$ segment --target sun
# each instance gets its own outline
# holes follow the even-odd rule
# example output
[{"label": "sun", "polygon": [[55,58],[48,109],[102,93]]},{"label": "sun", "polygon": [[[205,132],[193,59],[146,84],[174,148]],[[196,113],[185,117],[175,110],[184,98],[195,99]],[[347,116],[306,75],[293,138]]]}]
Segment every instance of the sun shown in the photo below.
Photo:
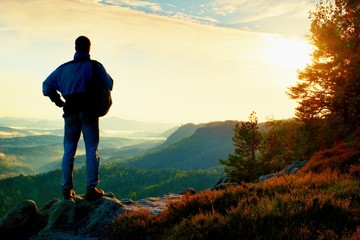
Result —
[{"label": "sun", "polygon": [[312,51],[312,46],[303,40],[297,39],[292,39],[277,37],[271,37],[269,43],[265,49],[264,53],[266,61],[279,67],[289,69],[302,69],[311,62],[311,58],[310,54]]}]

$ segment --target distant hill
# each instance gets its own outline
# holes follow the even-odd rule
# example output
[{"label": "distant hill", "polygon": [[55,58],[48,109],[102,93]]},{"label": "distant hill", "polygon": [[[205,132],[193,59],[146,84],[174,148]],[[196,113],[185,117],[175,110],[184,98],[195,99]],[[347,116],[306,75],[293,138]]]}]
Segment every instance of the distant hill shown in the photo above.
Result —
[{"label": "distant hill", "polygon": [[0,139],[0,154],[3,154],[7,159],[11,159],[11,161],[7,161],[6,164],[7,168],[0,169],[0,176],[5,177],[13,176],[14,174],[9,173],[27,174],[31,174],[38,173],[43,165],[44,165],[57,160],[61,157],[63,150],[61,141],[59,137],[53,136],[53,138],[47,136],[43,138],[42,136],[34,136],[34,138],[12,138]]},{"label": "distant hill", "polygon": [[[101,136],[114,137],[127,137],[125,138],[134,137],[138,138],[145,137],[154,137],[165,138],[175,131],[178,126],[177,124],[169,123],[144,122],[131,120],[127,120],[115,117],[105,117],[100,119],[100,126]],[[4,117],[0,117],[0,137],[15,136],[20,136],[40,134],[63,135],[63,119],[59,117],[58,119],[54,120],[30,119],[26,118]],[[13,135],[9,134],[13,133]]]},{"label": "distant hill", "polygon": [[[9,177],[21,174],[32,174],[44,172],[61,168],[61,160],[63,152],[63,137],[56,135],[28,135],[30,136],[14,137],[0,137],[0,153],[7,158],[0,158],[0,178]],[[99,145],[99,149],[102,162],[107,159],[113,157],[115,152],[124,147],[128,148],[131,146],[141,147],[144,149],[152,148],[162,143],[165,140],[155,139],[138,139],[111,137],[102,137]],[[85,149],[82,138],[79,142],[76,160],[75,163],[75,167],[82,167],[85,163],[84,157]],[[13,128],[1,128],[12,133]],[[133,153],[132,157],[138,154]]]},{"label": "distant hill", "polygon": [[[103,131],[117,131],[130,134],[130,133],[135,136],[158,136],[169,130],[174,129],[178,124],[165,123],[147,122],[142,122],[138,121],[121,119],[116,117],[110,117],[108,118],[102,118],[100,122],[100,126]],[[169,131],[167,136],[162,136],[166,138],[174,131]]]},{"label": "distant hill", "polygon": [[63,139],[64,138],[60,136],[48,135],[32,135],[28,136],[21,137],[5,138],[0,138],[0,146],[3,147],[24,147],[39,146],[55,144],[62,144]]},{"label": "distant hill", "polygon": [[189,123],[184,125],[183,125],[178,128],[170,135],[168,137],[165,142],[157,147],[158,149],[163,148],[180,141],[181,140],[185,138],[189,137],[195,133],[195,131],[201,127],[205,126],[205,124],[197,124]]},{"label": "distant hill", "polygon": [[16,157],[12,155],[8,155],[0,152],[0,179],[8,177],[12,177],[16,176],[20,174],[34,174],[35,172],[33,169],[24,163],[20,161],[17,161]]},{"label": "distant hill", "polygon": [[[233,131],[236,121],[227,121],[223,122],[214,122],[203,125],[205,126],[185,125],[168,138],[168,140],[154,151],[141,157],[128,161],[125,164],[132,167],[151,169],[165,168],[186,169],[209,169],[218,167],[219,163],[218,159],[227,157],[229,153],[233,153],[234,148],[232,143]],[[190,135],[191,131],[195,131],[189,138],[184,136]]]},{"label": "distant hill", "polygon": [[[199,128],[205,124],[201,124],[197,125],[195,124],[189,123],[176,128],[171,129],[165,132],[162,136],[168,136],[166,140],[161,144],[156,145],[149,142],[149,143],[144,142],[140,144],[124,147],[115,151],[111,153],[110,161],[117,162],[123,162],[126,160],[132,159],[138,156],[142,156],[159,149],[164,148],[185,138],[189,137]],[[123,159],[120,161],[117,159]]]}]

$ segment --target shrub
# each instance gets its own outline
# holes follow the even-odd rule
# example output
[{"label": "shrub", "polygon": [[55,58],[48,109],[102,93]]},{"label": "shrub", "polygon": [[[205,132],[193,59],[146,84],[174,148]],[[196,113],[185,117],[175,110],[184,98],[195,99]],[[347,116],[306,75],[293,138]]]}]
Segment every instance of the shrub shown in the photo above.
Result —
[{"label": "shrub", "polygon": [[159,224],[158,220],[159,220],[157,215],[151,215],[149,210],[144,209],[139,211],[134,212],[126,213],[122,215],[119,215],[118,219],[113,221],[113,222],[108,228],[108,232],[111,239],[124,240],[132,239],[133,240],[138,240],[145,239],[150,236],[156,234],[156,230]]},{"label": "shrub", "polygon": [[307,172],[311,171],[319,173],[323,171],[328,168],[333,170],[338,169],[342,172],[349,172],[352,165],[359,165],[360,153],[360,144],[356,142],[357,143],[351,142],[353,143],[346,143],[339,144],[333,148],[320,151],[314,154],[310,159],[308,163],[304,166],[303,171]]},{"label": "shrub", "polygon": [[225,233],[228,233],[230,229],[229,228],[226,223],[225,217],[215,211],[211,211],[213,212],[200,213],[194,216],[184,219],[178,224],[166,231],[162,238],[162,239],[166,240],[170,240],[174,239],[179,240],[198,239],[199,240],[218,239],[222,239]]}]

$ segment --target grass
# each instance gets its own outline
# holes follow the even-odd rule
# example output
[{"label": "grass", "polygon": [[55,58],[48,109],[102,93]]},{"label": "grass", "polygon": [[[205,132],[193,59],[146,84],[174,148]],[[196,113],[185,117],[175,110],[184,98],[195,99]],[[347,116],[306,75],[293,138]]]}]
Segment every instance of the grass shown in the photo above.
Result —
[{"label": "grass", "polygon": [[229,186],[222,190],[204,191],[194,195],[188,195],[176,201],[168,201],[168,209],[157,215],[152,215],[147,211],[125,214],[116,219],[108,229],[111,239],[163,239],[167,240],[178,239],[288,239],[334,239],[355,240],[360,239],[360,169],[359,162],[360,150],[359,146],[341,144],[332,149],[319,152],[312,157],[304,168],[296,174],[283,176],[259,183],[243,184],[236,186]]}]

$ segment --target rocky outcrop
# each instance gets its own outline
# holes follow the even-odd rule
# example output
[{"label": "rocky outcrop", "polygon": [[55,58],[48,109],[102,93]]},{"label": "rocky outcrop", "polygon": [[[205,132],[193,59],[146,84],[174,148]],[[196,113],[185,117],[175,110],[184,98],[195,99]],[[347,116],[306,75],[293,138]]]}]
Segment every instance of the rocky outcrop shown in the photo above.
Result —
[{"label": "rocky outcrop", "polygon": [[296,161],[293,163],[285,167],[283,171],[285,173],[283,174],[289,175],[295,173],[300,169],[309,161],[306,160],[302,160],[304,161]]},{"label": "rocky outcrop", "polygon": [[46,226],[47,216],[39,212],[35,202],[31,200],[25,200],[19,204],[19,205],[8,212],[7,215],[0,220],[0,239],[26,239],[32,235],[36,233]]},{"label": "rocky outcrop", "polygon": [[279,173],[274,173],[266,175],[261,176],[259,177],[259,181],[262,182],[273,178],[276,177],[283,175],[283,174],[288,175],[296,173],[299,169],[300,169],[309,161],[305,160],[302,160],[304,161],[296,161],[293,163],[288,165]]},{"label": "rocky outcrop", "polygon": [[120,201],[111,193],[107,193],[105,196],[94,201],[87,201],[81,195],[69,200],[64,200],[54,199],[48,202],[43,208],[39,209],[34,201],[30,200],[26,200],[22,202],[16,207],[9,211],[0,221],[0,239],[4,240],[11,239],[49,240],[57,240],[70,239],[75,240],[104,239],[108,239],[106,228],[117,216],[126,212],[136,211],[142,208],[148,208],[152,214],[156,214],[166,208],[166,200],[174,200],[182,196],[177,194],[172,194],[157,198],[149,198],[138,201],[124,200]]},{"label": "rocky outcrop", "polygon": [[265,175],[259,177],[259,181],[261,182],[271,179],[275,177],[279,177],[281,175],[278,173],[273,173]]},{"label": "rocky outcrop", "polygon": [[[258,179],[259,183],[273,178],[278,177],[285,174],[286,175],[294,174],[295,173],[300,169],[309,161],[305,160],[302,160],[304,161],[296,161],[291,164],[287,165],[282,171],[269,174],[261,176]],[[236,182],[231,182],[229,178],[226,177],[228,176],[222,176],[214,186],[209,189],[216,190],[225,188],[230,185],[236,185],[240,184]]]}]

